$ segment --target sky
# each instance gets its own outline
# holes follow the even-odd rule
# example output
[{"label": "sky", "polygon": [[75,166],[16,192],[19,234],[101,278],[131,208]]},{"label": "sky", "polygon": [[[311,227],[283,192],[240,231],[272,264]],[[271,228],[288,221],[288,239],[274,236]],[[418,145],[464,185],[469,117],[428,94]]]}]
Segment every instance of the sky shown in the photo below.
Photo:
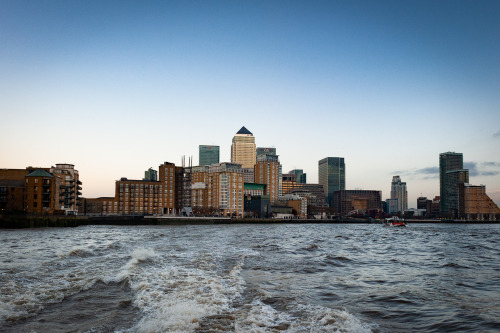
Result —
[{"label": "sky", "polygon": [[189,1],[48,1],[0,0],[0,168],[48,167],[57,163],[72,163],[79,172],[85,197],[114,196],[114,182],[122,177],[141,179],[149,166],[155,169],[166,160],[181,166],[182,156],[193,157],[193,164],[198,165],[198,145],[220,145],[220,162],[230,162],[231,139],[243,125],[255,135],[257,147],[276,147],[284,172],[303,168],[309,183],[318,183],[318,161],[325,157],[345,157],[347,189],[381,190],[383,199],[389,198],[392,176],[399,175],[407,185],[410,207],[416,208],[416,197],[425,196],[431,199],[439,194],[439,154],[450,151],[462,153],[473,185],[485,184],[489,196],[500,206],[500,1],[425,1]]}]

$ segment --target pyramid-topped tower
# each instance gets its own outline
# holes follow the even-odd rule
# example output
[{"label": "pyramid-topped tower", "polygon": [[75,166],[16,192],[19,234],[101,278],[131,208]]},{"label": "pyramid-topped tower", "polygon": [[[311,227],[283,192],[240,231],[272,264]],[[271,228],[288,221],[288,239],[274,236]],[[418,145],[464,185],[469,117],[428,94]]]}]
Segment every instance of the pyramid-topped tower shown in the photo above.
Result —
[{"label": "pyramid-topped tower", "polygon": [[243,126],[235,135],[233,138],[231,148],[231,163],[237,163],[242,165],[242,168],[254,168],[256,161],[256,149],[255,138],[249,130]]}]

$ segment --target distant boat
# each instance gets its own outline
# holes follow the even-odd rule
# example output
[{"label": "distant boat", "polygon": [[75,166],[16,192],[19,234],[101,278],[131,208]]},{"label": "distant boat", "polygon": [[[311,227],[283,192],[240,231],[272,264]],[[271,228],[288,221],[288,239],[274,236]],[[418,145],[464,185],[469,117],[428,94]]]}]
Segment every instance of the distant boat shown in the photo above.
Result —
[{"label": "distant boat", "polygon": [[391,218],[387,218],[384,220],[384,224],[385,226],[400,227],[405,227],[406,225],[405,220],[398,217],[389,217]]}]

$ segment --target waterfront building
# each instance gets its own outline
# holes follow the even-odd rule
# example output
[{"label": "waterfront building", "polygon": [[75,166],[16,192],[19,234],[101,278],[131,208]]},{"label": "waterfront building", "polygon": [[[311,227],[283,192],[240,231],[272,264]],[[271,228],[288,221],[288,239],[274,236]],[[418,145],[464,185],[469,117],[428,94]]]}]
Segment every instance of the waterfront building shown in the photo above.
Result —
[{"label": "waterfront building", "polygon": [[219,163],[208,166],[193,167],[192,172],[192,196],[193,210],[195,213],[225,216],[243,216],[244,204],[243,190],[244,188],[244,179],[242,169],[240,164],[226,163]]},{"label": "waterfront building", "polygon": [[397,211],[402,213],[403,212],[408,209],[408,195],[406,186],[406,182],[402,182],[400,176],[393,176],[391,184],[391,199],[396,199],[398,200],[398,204]]},{"label": "waterfront building", "polygon": [[25,207],[24,202],[24,195],[25,177],[28,173],[26,169],[0,169],[0,212],[23,212]]},{"label": "waterfront building", "polygon": [[431,212],[432,200],[428,200],[427,197],[420,197],[418,198],[417,199],[417,209],[422,210],[420,209],[425,209],[426,211],[425,215],[426,217],[430,217],[431,216]]},{"label": "waterfront building", "polygon": [[273,205],[280,193],[280,165],[279,160],[277,155],[260,155],[257,159],[255,167],[255,175],[254,179],[256,183],[266,184],[265,195],[269,195],[270,200]]},{"label": "waterfront building", "polygon": [[316,207],[325,208],[327,205],[325,201],[324,190],[322,184],[296,184],[295,189],[290,193],[295,194],[307,197],[308,201],[308,206],[312,207]]},{"label": "waterfront building", "polygon": [[500,209],[486,193],[486,185],[471,185],[467,183],[459,183],[459,218],[463,218],[468,220],[487,221],[496,221],[500,220]]},{"label": "waterfront building", "polygon": [[78,171],[74,169],[74,165],[65,163],[47,168],[35,168],[30,166],[25,169],[0,169],[0,209],[7,211],[13,211],[24,212],[30,214],[41,214],[45,215],[58,214],[77,214],[80,208],[78,205],[82,189]]},{"label": "waterfront building", "polygon": [[342,216],[346,215],[353,212],[360,213],[365,213],[371,211],[379,211],[382,209],[381,198],[381,191],[367,190],[340,190],[333,193],[334,198],[333,202],[335,203],[334,207],[334,212]]},{"label": "waterfront building", "polygon": [[429,217],[434,218],[435,218],[439,217],[440,211],[440,196],[435,196],[433,200],[432,198],[431,209],[431,213]]},{"label": "waterfront building", "polygon": [[50,168],[50,173],[56,177],[60,179],[59,190],[60,188],[60,205],[59,209],[64,211],[68,215],[76,215],[79,209],[78,205],[79,203],[78,199],[81,195],[82,183],[79,179],[79,172],[75,169],[73,164],[61,163],[55,165]]},{"label": "waterfront building", "polygon": [[307,178],[306,173],[304,173],[302,169],[294,169],[289,172],[289,174],[294,174],[296,177],[296,183],[303,184],[307,183]]},{"label": "waterfront building", "polygon": [[395,198],[396,199],[386,199],[386,212],[389,214],[393,214],[398,212],[399,211],[399,199]]},{"label": "waterfront building", "polygon": [[[451,217],[453,210],[456,212],[458,208],[458,184],[452,182],[448,177],[456,178],[456,175],[450,174],[448,172],[456,170],[463,170],[463,153],[447,152],[439,155],[440,188],[440,215],[444,217],[446,216]],[[451,184],[452,188],[448,188],[446,184]]]},{"label": "waterfront building", "polygon": [[115,197],[100,197],[98,198],[87,198],[84,200],[85,204],[85,214],[88,216],[95,216],[118,215],[118,203],[115,199]]},{"label": "waterfront building", "polygon": [[61,183],[60,178],[42,169],[37,169],[26,176],[25,192],[26,196],[25,207],[26,214],[45,215],[53,215],[59,207],[59,193],[58,188]]},{"label": "waterfront building", "polygon": [[441,207],[445,211],[440,213],[441,217],[458,218],[460,206],[459,208],[460,197],[459,188],[461,183],[469,183],[469,171],[466,169],[457,170],[447,171],[444,176],[444,189],[442,192],[446,198],[446,202],[443,206],[442,199],[441,197]]},{"label": "waterfront building", "polygon": [[212,207],[216,207],[222,216],[231,216],[242,217],[244,209],[244,198],[243,194],[244,184],[244,179],[242,169],[240,164],[228,163],[218,163],[220,164],[211,165],[209,169],[209,190],[208,204]]},{"label": "waterfront building", "polygon": [[215,164],[219,163],[220,153],[220,148],[219,146],[209,145],[200,145],[199,148],[199,166]]},{"label": "waterfront building", "polygon": [[232,140],[231,151],[231,163],[235,164],[241,164],[241,168],[254,168],[256,161],[256,149],[255,138],[252,133],[243,126],[235,135]]},{"label": "waterfront building", "polygon": [[269,196],[262,195],[258,195],[254,196],[250,195],[251,196],[245,196],[244,203],[244,213],[246,217],[261,218],[266,218],[270,216],[271,212],[271,206]]},{"label": "waterfront building", "polygon": [[296,194],[287,194],[279,197],[278,196],[277,203],[278,206],[287,206],[292,208],[292,212],[295,211],[294,215],[296,215],[300,218],[306,218],[308,213],[307,209],[308,207],[308,203],[307,196],[303,196]]},{"label": "waterfront building", "polygon": [[[106,200],[106,209],[102,204],[103,214],[112,210],[112,214],[125,215],[140,215],[163,214],[172,214],[175,210],[175,172],[176,166],[172,163],[166,162],[159,166],[159,181],[147,180],[133,180],[123,177],[115,183],[115,200],[111,203]],[[109,204],[113,207],[112,209]]]},{"label": "waterfront building", "polygon": [[340,157],[326,157],[318,162],[318,170],[319,184],[323,185],[325,193],[325,200],[331,208],[334,204],[333,199],[333,194],[335,191],[344,190],[346,185],[345,180],[345,167],[344,158]]},{"label": "waterfront building", "polygon": [[192,206],[192,166],[190,162],[188,166],[186,166],[183,160],[183,166],[175,166],[175,212],[179,213],[186,210],[184,209]]}]

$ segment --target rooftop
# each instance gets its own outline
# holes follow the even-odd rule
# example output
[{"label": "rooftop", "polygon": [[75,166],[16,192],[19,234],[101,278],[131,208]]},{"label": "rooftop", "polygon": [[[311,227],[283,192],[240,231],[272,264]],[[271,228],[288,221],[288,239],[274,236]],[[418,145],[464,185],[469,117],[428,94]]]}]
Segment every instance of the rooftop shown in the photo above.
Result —
[{"label": "rooftop", "polygon": [[253,135],[250,131],[243,126],[236,134],[240,134]]}]

